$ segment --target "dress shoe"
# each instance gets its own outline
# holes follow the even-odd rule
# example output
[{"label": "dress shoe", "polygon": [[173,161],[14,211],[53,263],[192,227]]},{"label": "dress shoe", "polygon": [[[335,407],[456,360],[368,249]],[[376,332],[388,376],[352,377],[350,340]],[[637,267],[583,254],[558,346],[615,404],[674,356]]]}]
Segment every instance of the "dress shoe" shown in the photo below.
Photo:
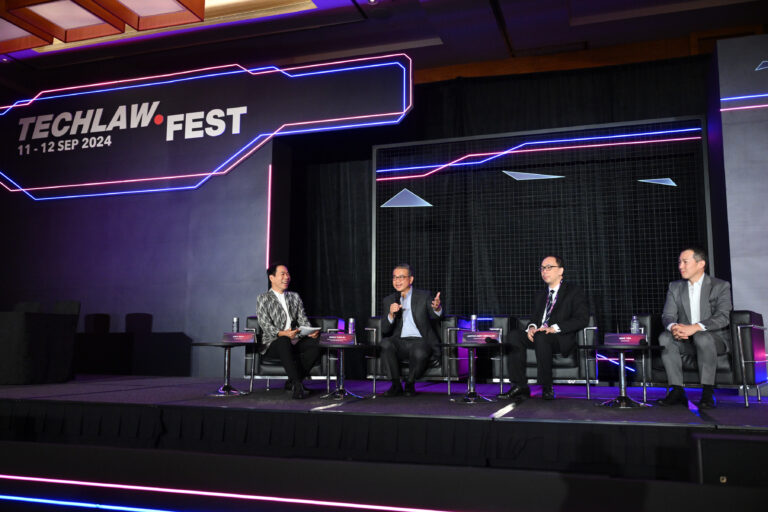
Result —
[{"label": "dress shoe", "polygon": [[298,385],[294,385],[292,389],[292,398],[295,399],[302,399],[306,397],[308,395],[305,392],[303,385],[299,384]]},{"label": "dress shoe", "polygon": [[687,405],[688,401],[684,390],[680,385],[671,387],[666,396],[662,399],[657,400],[657,404],[662,406],[681,405]]},{"label": "dress shoe", "polygon": [[552,386],[544,386],[546,387],[542,387],[542,391],[541,395],[542,399],[547,400],[554,400],[555,398],[555,394],[554,390]]},{"label": "dress shoe", "polygon": [[529,398],[531,394],[529,386],[524,386],[514,385],[505,393],[498,394],[496,398],[503,400],[522,400],[526,398]]},{"label": "dress shoe", "polygon": [[415,383],[413,382],[406,382],[405,385],[404,392],[404,396],[409,397],[415,396],[417,394],[415,388]]},{"label": "dress shoe", "polygon": [[403,395],[403,390],[401,384],[398,382],[393,382],[388,390],[384,392],[382,396],[387,397],[392,397],[399,396]]},{"label": "dress shoe", "polygon": [[[287,380],[284,389],[288,392],[292,392],[295,386],[294,385],[293,381],[289,380]],[[309,394],[309,392],[302,382],[300,386],[304,394]]]},{"label": "dress shoe", "polygon": [[716,408],[716,400],[711,390],[708,393],[705,389],[702,393],[700,400],[696,404],[699,409],[712,409]]}]

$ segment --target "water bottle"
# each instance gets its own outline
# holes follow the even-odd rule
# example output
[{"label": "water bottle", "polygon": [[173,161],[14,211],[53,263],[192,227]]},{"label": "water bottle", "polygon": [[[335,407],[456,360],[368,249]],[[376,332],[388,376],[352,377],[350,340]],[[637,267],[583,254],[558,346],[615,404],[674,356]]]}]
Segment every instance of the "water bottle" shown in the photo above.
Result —
[{"label": "water bottle", "polygon": [[472,314],[470,318],[470,330],[474,332],[475,331],[477,331],[477,315],[473,314]]},{"label": "water bottle", "polygon": [[348,321],[347,326],[347,330],[348,334],[354,334],[355,332],[355,322],[354,318],[349,318]]},{"label": "water bottle", "polygon": [[239,332],[239,318],[237,317],[233,317],[232,326],[232,332]]},{"label": "water bottle", "polygon": [[633,315],[631,319],[630,329],[630,333],[633,334],[639,334],[640,332],[640,328],[638,319],[636,315]]}]

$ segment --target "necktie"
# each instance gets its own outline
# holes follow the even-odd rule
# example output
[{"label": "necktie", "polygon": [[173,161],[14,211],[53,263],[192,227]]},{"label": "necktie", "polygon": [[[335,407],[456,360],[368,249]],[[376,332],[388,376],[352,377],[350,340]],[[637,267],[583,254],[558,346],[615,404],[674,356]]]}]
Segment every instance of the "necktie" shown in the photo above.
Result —
[{"label": "necktie", "polygon": [[545,315],[544,320],[542,326],[544,327],[548,327],[550,317],[554,304],[554,296],[555,290],[549,289],[549,293],[545,307]]}]

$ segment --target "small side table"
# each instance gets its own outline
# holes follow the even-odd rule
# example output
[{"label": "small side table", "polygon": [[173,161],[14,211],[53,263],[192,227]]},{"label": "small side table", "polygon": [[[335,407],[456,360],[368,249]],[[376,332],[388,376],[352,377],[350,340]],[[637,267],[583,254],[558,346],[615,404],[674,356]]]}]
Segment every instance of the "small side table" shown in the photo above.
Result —
[{"label": "small side table", "polygon": [[[611,407],[622,409],[642,407],[651,407],[646,403],[647,395],[646,390],[647,384],[645,372],[645,358],[650,348],[646,343],[645,345],[599,345],[594,347],[595,350],[602,351],[614,351],[619,353],[620,393],[616,398],[597,404],[598,406]],[[641,362],[642,372],[643,399],[642,403],[637,402],[629,397],[626,392],[625,357],[625,353],[637,351],[642,353],[642,358]]]},{"label": "small side table", "polygon": [[192,343],[192,346],[202,346],[219,347],[224,348],[225,353],[224,368],[224,384],[215,392],[210,394],[210,396],[222,397],[227,396],[234,396],[247,395],[249,392],[242,392],[234,388],[230,383],[231,355],[231,349],[234,347],[243,347],[253,343],[237,342],[230,342],[223,341],[219,342],[200,342]]},{"label": "small side table", "polygon": [[451,398],[451,402],[460,402],[472,404],[486,402],[495,402],[495,400],[484,396],[476,392],[476,366],[475,362],[476,352],[477,348],[487,348],[497,346],[501,352],[502,348],[501,343],[471,342],[463,342],[458,344],[442,344],[443,347],[463,348],[467,349],[469,353],[468,358],[468,382],[466,394],[460,398]]},{"label": "small side table", "polygon": [[351,392],[345,388],[345,351],[348,349],[360,347],[356,344],[327,342],[322,340],[318,343],[321,348],[325,348],[329,351],[336,348],[338,355],[337,365],[338,363],[336,389],[323,396],[322,398],[331,398],[339,400],[349,397],[362,398],[362,397]]}]

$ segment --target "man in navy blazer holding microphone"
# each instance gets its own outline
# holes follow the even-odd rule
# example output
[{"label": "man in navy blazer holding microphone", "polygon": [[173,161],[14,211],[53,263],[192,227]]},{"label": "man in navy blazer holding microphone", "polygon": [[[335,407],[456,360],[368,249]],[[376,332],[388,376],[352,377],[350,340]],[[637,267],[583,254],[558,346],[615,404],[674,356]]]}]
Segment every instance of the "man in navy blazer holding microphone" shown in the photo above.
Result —
[{"label": "man in navy blazer holding microphone", "polygon": [[[431,321],[440,317],[443,312],[440,300],[440,292],[432,299],[430,292],[411,288],[414,278],[410,265],[403,263],[397,265],[393,271],[393,286],[396,292],[385,297],[383,301],[384,311],[388,314],[382,323],[381,357],[385,364],[392,382],[390,389],[383,396],[415,395],[415,381],[424,373],[431,354],[440,354],[439,339],[433,329]],[[400,360],[408,360],[410,370],[403,389],[400,382]]]},{"label": "man in navy blazer holding microphone", "polygon": [[547,286],[534,295],[532,319],[525,331],[513,330],[505,344],[508,353],[509,374],[512,386],[508,392],[500,394],[497,398],[521,400],[530,397],[530,390],[525,373],[526,351],[531,346],[535,349],[537,364],[537,379],[542,388],[542,398],[553,401],[555,394],[553,388],[552,363],[554,353],[567,355],[576,349],[577,333],[589,323],[589,313],[588,302],[582,289],[576,284],[563,281],[564,270],[563,261],[559,256],[546,256],[540,264],[541,277]]}]

